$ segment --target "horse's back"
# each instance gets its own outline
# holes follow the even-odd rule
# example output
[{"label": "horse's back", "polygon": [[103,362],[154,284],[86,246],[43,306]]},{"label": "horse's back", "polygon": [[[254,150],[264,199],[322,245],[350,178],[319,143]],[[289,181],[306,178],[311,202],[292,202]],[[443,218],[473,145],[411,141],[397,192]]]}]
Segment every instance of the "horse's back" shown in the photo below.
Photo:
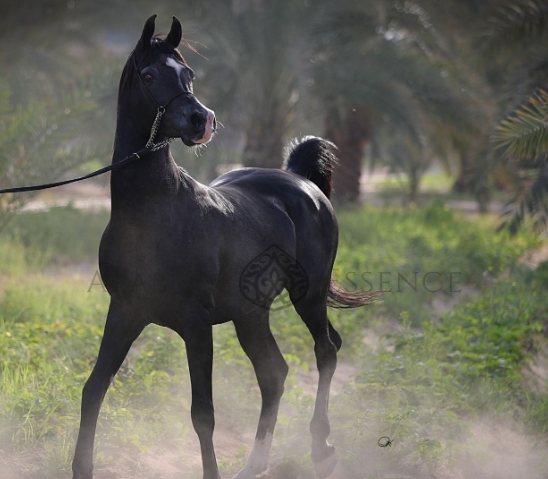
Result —
[{"label": "horse's back", "polygon": [[277,201],[282,202],[285,208],[296,213],[303,208],[314,214],[321,214],[330,217],[334,217],[330,201],[315,184],[303,177],[284,170],[260,168],[244,168],[228,172],[219,177],[211,183],[210,187],[224,195],[235,196],[256,202],[267,201]]},{"label": "horse's back", "polygon": [[335,215],[330,201],[314,183],[301,176],[283,170],[255,168],[245,168],[226,173],[211,183],[210,188],[233,203],[235,209],[248,214],[237,215],[238,220],[243,222],[252,221],[257,224],[255,231],[268,231],[272,242],[290,234],[294,242],[307,243],[311,249],[314,244],[332,246],[337,241],[338,231]]}]

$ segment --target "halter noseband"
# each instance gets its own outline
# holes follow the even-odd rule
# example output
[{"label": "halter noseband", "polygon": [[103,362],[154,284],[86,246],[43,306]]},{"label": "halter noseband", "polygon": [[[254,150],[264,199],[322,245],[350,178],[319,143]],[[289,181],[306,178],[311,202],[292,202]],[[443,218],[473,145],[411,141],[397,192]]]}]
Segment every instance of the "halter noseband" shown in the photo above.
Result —
[{"label": "halter noseband", "polygon": [[156,151],[168,145],[174,138],[170,138],[158,143],[154,143],[154,139],[159,129],[161,121],[166,109],[172,101],[182,95],[186,95],[194,97],[194,94],[190,91],[184,91],[180,92],[170,99],[165,105],[161,105],[156,99],[141,76],[134,54],[133,55],[133,64],[136,74],[149,96],[157,107],[157,113],[152,125],[150,137],[145,146],[150,151]]}]

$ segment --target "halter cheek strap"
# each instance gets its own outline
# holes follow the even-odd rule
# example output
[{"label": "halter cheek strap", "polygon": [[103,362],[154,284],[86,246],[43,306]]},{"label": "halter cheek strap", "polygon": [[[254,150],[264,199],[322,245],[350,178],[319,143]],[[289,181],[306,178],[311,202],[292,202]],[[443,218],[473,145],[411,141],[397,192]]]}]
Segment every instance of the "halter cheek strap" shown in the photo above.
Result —
[{"label": "halter cheek strap", "polygon": [[168,143],[174,139],[170,138],[158,143],[154,143],[154,139],[159,129],[161,121],[166,109],[170,103],[180,96],[185,95],[190,97],[194,97],[194,94],[190,91],[184,91],[180,92],[169,100],[165,105],[161,105],[156,99],[141,76],[135,57],[133,55],[133,64],[136,74],[148,95],[157,107],[157,113],[151,128],[151,135],[145,147],[150,149],[150,151],[156,151],[168,145]]}]

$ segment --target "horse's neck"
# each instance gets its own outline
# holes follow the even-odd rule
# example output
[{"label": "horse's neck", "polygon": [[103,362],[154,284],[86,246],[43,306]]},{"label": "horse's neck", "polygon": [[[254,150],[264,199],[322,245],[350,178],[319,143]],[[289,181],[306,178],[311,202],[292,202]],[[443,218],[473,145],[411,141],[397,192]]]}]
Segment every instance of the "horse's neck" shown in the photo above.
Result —
[{"label": "horse's neck", "polygon": [[[156,151],[147,153],[132,163],[112,172],[111,177],[111,186],[112,208],[127,208],[136,209],[152,201],[157,202],[164,197],[168,197],[176,193],[180,185],[178,169],[169,152],[169,147],[165,147]],[[113,163],[120,161],[143,148],[148,140],[148,135],[139,132],[130,118],[121,111],[118,118],[113,157]]]}]

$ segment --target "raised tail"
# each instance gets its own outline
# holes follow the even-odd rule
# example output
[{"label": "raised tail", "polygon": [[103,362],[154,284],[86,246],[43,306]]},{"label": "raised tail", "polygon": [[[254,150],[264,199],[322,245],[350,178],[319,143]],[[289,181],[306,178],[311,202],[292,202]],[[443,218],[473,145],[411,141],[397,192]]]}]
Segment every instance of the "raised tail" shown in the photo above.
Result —
[{"label": "raised tail", "polygon": [[284,169],[304,177],[308,179],[317,185],[327,198],[330,198],[332,190],[332,174],[334,167],[338,161],[333,151],[338,148],[332,143],[322,138],[311,136],[306,136],[302,138],[293,140],[288,146],[286,150],[286,159],[284,163]]},{"label": "raised tail", "polygon": [[[316,184],[329,199],[332,191],[332,175],[334,168],[338,162],[337,158],[333,152],[337,147],[332,143],[322,138],[310,136],[291,141],[286,150],[286,158],[283,169],[304,177]],[[349,292],[340,287],[335,281],[331,279],[327,299],[327,305],[334,308],[354,308],[372,304],[382,291],[366,292]]]}]

